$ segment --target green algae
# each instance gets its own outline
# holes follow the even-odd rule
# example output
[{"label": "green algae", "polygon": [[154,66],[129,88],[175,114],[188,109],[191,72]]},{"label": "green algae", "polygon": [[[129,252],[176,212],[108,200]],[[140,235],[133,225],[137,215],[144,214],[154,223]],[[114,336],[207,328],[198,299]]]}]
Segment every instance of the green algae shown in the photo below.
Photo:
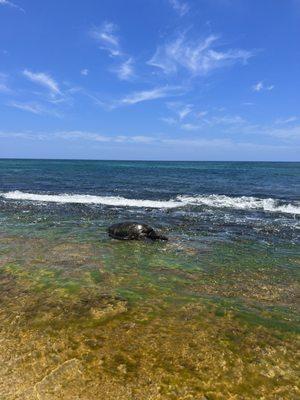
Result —
[{"label": "green algae", "polygon": [[[187,399],[204,397],[214,399],[267,399],[296,399],[297,391],[294,371],[297,335],[299,331],[299,316],[295,299],[297,275],[295,271],[298,260],[289,246],[283,246],[283,251],[249,242],[238,243],[214,243],[209,251],[192,253],[181,247],[180,251],[172,244],[125,243],[105,240],[97,241],[68,234],[63,240],[61,235],[67,231],[63,229],[54,235],[39,234],[35,239],[32,235],[25,240],[17,236],[1,238],[2,248],[0,271],[0,287],[3,294],[1,305],[1,337],[5,343],[1,361],[5,366],[1,377],[13,376],[15,389],[6,397],[13,400],[15,391],[22,393],[67,360],[78,360],[70,370],[77,378],[89,399],[98,398],[106,394],[107,398],[132,398],[129,393],[136,393],[138,399]],[[55,380],[64,379],[57,373]],[[75,371],[79,363],[80,375]],[[37,373],[36,365],[42,370]]]}]

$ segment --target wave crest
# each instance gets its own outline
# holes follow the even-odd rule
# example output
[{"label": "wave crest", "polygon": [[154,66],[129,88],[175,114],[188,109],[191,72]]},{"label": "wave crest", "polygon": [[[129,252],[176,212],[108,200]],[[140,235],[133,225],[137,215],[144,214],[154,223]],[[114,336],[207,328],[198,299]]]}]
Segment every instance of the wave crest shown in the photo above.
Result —
[{"label": "wave crest", "polygon": [[201,195],[197,196],[178,196],[177,199],[188,204],[195,205],[203,205],[214,208],[229,208],[241,210],[260,210],[268,212],[275,212],[293,214],[300,214],[300,202],[295,202],[295,204],[291,204],[289,203],[285,204],[279,200],[270,198],[264,199],[253,197],[244,196],[238,197],[232,197],[224,195]]},{"label": "wave crest", "polygon": [[119,196],[104,196],[76,194],[55,194],[57,195],[28,193],[19,191],[11,191],[0,195],[6,199],[34,201],[41,202],[46,202],[82,204],[95,204],[111,206],[128,207],[153,208],[166,209],[177,208],[187,206],[206,206],[212,208],[226,208],[240,210],[255,210],[268,212],[287,213],[287,214],[300,215],[300,202],[288,203],[272,198],[262,199],[254,197],[243,196],[239,197],[234,197],[223,195],[216,195],[178,196],[174,199],[166,200],[154,200],[130,199]]},{"label": "wave crest", "polygon": [[43,202],[68,203],[73,204],[98,204],[112,206],[120,206],[152,208],[174,208],[182,206],[182,202],[169,200],[170,201],[151,200],[129,199],[123,197],[117,196],[102,196],[92,195],[70,194],[60,194],[56,195],[40,194],[28,193],[17,191],[5,193],[1,195],[6,199],[19,200],[25,200]]}]

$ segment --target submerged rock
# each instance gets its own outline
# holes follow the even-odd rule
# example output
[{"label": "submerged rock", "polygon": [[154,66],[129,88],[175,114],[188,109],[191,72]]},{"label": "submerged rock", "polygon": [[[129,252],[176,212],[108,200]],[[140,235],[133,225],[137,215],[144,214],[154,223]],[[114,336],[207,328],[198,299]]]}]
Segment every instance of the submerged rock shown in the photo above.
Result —
[{"label": "submerged rock", "polygon": [[146,224],[132,221],[127,221],[129,222],[124,222],[115,224],[109,227],[108,230],[109,236],[115,239],[126,240],[141,240],[145,239],[156,240],[168,240],[167,237],[156,233],[152,227]]}]

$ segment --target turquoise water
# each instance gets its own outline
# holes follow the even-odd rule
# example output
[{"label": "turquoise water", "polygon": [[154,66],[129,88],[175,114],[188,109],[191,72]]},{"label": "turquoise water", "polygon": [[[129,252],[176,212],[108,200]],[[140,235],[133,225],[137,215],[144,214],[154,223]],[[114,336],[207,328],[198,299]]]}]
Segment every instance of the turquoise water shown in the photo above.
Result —
[{"label": "turquoise water", "polygon": [[[296,365],[297,340],[299,336],[299,310],[297,296],[299,285],[299,261],[300,163],[126,162],[100,161],[0,160],[0,289],[1,347],[0,398],[87,399],[296,399],[298,395]],[[121,242],[108,238],[106,231],[109,224],[127,219],[145,221],[170,237],[168,243]]]}]

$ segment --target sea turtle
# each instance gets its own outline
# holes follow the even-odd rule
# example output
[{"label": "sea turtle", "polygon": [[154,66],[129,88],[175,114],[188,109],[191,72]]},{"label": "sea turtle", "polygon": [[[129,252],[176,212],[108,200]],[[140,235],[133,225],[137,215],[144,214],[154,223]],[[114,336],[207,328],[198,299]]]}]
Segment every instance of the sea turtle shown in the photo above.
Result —
[{"label": "sea turtle", "polygon": [[168,238],[162,235],[157,234],[152,227],[146,224],[138,222],[130,221],[118,223],[111,225],[108,229],[109,236],[115,239],[126,240],[142,240],[146,239],[155,240],[168,240]]}]

